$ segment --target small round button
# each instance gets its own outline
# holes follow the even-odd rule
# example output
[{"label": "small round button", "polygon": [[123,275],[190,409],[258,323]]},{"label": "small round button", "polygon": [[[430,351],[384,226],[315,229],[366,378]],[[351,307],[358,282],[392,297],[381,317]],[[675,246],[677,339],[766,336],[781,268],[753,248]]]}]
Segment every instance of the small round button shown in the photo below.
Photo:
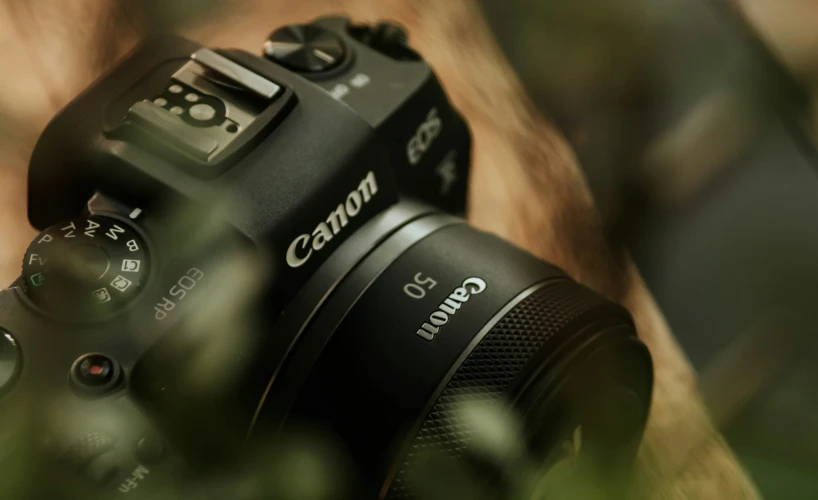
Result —
[{"label": "small round button", "polygon": [[78,359],[74,364],[71,371],[71,378],[72,382],[76,388],[86,393],[93,394],[101,394],[110,391],[118,385],[120,379],[121,371],[118,363],[111,358],[102,354],[88,354]]},{"label": "small round button", "polygon": [[86,476],[99,486],[105,486],[113,483],[120,473],[119,461],[115,452],[111,451],[101,455],[90,462],[85,470]]},{"label": "small round button", "polygon": [[216,110],[211,106],[207,104],[195,104],[190,108],[189,112],[191,117],[196,120],[203,121],[208,121],[213,119],[216,114]]},{"label": "small round button", "polygon": [[281,28],[271,34],[264,46],[264,54],[266,58],[291,70],[300,72],[313,73],[326,71],[336,67],[345,59],[346,51],[343,41],[339,36],[324,28],[312,25],[294,25]]},{"label": "small round button", "polygon": [[16,341],[7,331],[0,329],[0,394],[10,389],[19,374],[21,361],[20,351]]},{"label": "small round button", "polygon": [[153,465],[163,460],[166,454],[166,448],[162,439],[155,435],[149,435],[140,439],[137,443],[135,449],[135,455],[144,465]]}]

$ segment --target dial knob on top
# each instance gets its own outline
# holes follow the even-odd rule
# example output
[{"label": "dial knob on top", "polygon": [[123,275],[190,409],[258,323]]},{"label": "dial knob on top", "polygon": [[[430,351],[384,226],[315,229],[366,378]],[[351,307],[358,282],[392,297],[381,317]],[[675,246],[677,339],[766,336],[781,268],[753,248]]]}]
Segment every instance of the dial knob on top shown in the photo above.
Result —
[{"label": "dial knob on top", "polygon": [[149,262],[144,242],[137,232],[124,222],[109,217],[94,215],[71,220],[51,227],[35,238],[25,255],[23,266],[24,289],[32,302],[44,310],[64,319],[81,320],[92,320],[114,313],[129,303],[138,293],[146,280]]},{"label": "dial knob on top", "polygon": [[297,72],[313,73],[325,71],[336,67],[345,59],[346,49],[342,40],[339,36],[322,27],[310,25],[294,25],[281,28],[271,34],[264,46],[264,53],[266,58],[287,68]]},{"label": "dial knob on top", "polygon": [[383,22],[376,25],[358,24],[354,24],[349,27],[349,32],[352,37],[380,53],[398,61],[418,61],[422,60],[419,54],[412,49],[408,43],[408,35],[404,27],[399,24],[392,22]]}]

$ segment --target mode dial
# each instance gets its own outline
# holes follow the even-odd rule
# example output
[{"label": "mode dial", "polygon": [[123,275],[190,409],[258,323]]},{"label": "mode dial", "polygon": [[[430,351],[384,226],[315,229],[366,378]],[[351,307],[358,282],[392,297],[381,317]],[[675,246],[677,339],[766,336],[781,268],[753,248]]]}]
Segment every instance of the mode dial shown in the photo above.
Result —
[{"label": "mode dial", "polygon": [[51,227],[35,238],[25,255],[23,266],[24,291],[36,306],[61,318],[75,320],[93,320],[115,313],[132,301],[145,283],[148,273],[149,257],[143,240],[134,229],[122,221],[105,216],[93,215],[72,220]]}]

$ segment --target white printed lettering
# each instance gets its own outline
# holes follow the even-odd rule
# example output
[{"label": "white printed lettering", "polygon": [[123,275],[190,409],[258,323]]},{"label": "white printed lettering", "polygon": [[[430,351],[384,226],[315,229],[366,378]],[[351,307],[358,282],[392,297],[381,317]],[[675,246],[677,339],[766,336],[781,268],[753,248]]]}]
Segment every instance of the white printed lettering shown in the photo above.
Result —
[{"label": "white printed lettering", "polygon": [[197,268],[191,268],[169,290],[169,295],[175,298],[176,302],[164,296],[161,302],[157,303],[154,308],[155,312],[155,320],[162,321],[168,317],[168,313],[175,309],[178,303],[185,299],[190,291],[194,289],[201,280],[205,277],[205,273]]},{"label": "white printed lettering", "polygon": [[350,85],[356,89],[360,89],[367,86],[371,82],[371,78],[367,75],[363,73],[359,73],[354,77],[350,80]]},{"label": "white printed lettering", "polygon": [[319,251],[323,249],[325,245],[333,239],[333,233],[327,224],[322,222],[316,228],[313,232],[312,248],[317,251]]},{"label": "white printed lettering", "polygon": [[357,216],[363,206],[361,194],[356,191],[354,191],[349,194],[345,206],[347,213],[349,217],[353,217]]},{"label": "white printed lettering", "polygon": [[289,246],[286,255],[286,262],[292,268],[297,268],[302,266],[310,260],[314,253],[322,250],[348,225],[350,220],[360,214],[365,204],[370,202],[378,192],[378,186],[374,172],[369,172],[359,185],[357,189],[348,194],[344,203],[338,205],[336,209],[330,213],[325,222],[320,222],[310,234],[303,234],[294,239]]},{"label": "white printed lettering", "polygon": [[125,233],[125,229],[124,229],[117,225],[113,225],[106,234],[106,236],[114,240],[118,240],[118,235],[124,233]]},{"label": "white printed lettering", "polygon": [[450,320],[461,308],[463,304],[469,300],[471,296],[480,294],[487,289],[487,284],[483,279],[472,277],[465,280],[461,287],[455,289],[438,307],[438,309],[431,313],[427,321],[417,330],[416,334],[427,341],[433,341],[440,331],[440,327],[446,325]]},{"label": "white printed lettering", "polygon": [[100,227],[100,224],[96,222],[91,220],[87,220],[88,225],[87,226],[85,231],[84,234],[89,237],[95,237],[95,233],[96,229]]},{"label": "white printed lettering", "polygon": [[429,277],[424,278],[422,273],[417,273],[414,277],[414,283],[410,283],[404,286],[404,293],[410,297],[418,300],[424,298],[426,294],[426,290],[431,290],[438,284],[435,280]]},{"label": "white printed lettering", "polygon": [[311,239],[309,235],[301,235],[293,241],[288,250],[287,255],[287,262],[290,267],[295,268],[301,267],[303,265],[309,260],[312,255],[313,251],[311,247],[304,257],[301,257],[297,255],[298,250],[303,250],[308,248]]},{"label": "white printed lettering", "polygon": [[124,259],[121,268],[123,272],[135,273],[140,271],[141,266],[141,261],[139,260]]},{"label": "white printed lettering", "polygon": [[70,225],[65,227],[61,228],[61,231],[68,231],[66,232],[68,233],[64,234],[64,238],[73,238],[77,236],[73,233],[76,229],[76,225],[72,222]]},{"label": "white printed lettering", "polygon": [[349,219],[344,205],[339,205],[335,211],[331,213],[329,218],[327,219],[327,223],[331,225],[332,230],[333,234],[338,234],[340,230],[348,225]]},{"label": "white printed lettering", "polygon": [[440,134],[442,130],[442,121],[438,116],[438,112],[437,108],[433,108],[428,113],[424,122],[419,126],[414,135],[409,141],[407,145],[407,156],[410,164],[415,165],[419,163],[426,152],[430,149],[433,142]]},{"label": "white printed lettering", "polygon": [[347,85],[338,83],[329,93],[332,97],[336,99],[340,100],[350,93],[350,89]]},{"label": "white printed lettering", "polygon": [[123,292],[127,291],[132,285],[132,281],[131,281],[119,275],[111,282],[111,286],[118,291]]}]

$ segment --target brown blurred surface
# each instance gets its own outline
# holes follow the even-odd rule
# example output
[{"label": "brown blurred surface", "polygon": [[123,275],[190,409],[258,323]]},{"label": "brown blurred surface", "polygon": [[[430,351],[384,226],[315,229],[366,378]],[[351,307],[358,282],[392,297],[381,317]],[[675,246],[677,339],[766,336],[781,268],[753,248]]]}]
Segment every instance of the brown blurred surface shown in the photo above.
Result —
[{"label": "brown blurred surface", "polygon": [[745,8],[738,17],[721,0],[665,1],[496,2],[485,0],[499,40],[536,102],[556,119],[576,149],[601,210],[612,231],[626,241],[679,342],[703,376],[700,383],[712,412],[765,494],[771,498],[803,499],[818,498],[818,419],[818,402],[814,300],[818,247],[818,162],[808,140],[817,138],[814,125],[818,44],[814,28],[818,14],[814,1],[747,0],[733,2]]}]

